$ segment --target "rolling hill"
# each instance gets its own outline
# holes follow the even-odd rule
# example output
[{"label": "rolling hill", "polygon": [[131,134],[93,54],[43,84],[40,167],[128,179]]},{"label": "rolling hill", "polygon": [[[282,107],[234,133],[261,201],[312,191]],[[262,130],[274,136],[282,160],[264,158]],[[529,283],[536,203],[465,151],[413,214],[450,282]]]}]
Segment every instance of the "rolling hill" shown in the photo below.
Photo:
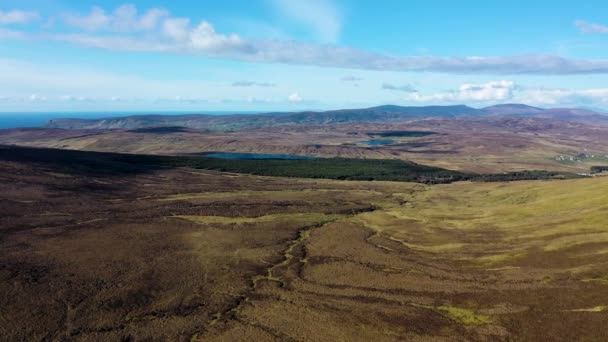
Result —
[{"label": "rolling hill", "polygon": [[320,112],[309,111],[293,113],[284,113],[217,115],[194,114],[190,115],[143,115],[96,119],[92,120],[86,119],[56,119],[50,120],[46,127],[51,128],[76,129],[130,129],[167,126],[180,126],[192,128],[202,128],[216,130],[236,130],[246,128],[265,127],[294,124],[299,125],[311,125],[334,124],[358,122],[373,122],[404,121],[419,118],[439,116],[444,117],[481,114],[479,110],[465,106],[441,106],[419,107],[382,106],[363,109],[349,109]]},{"label": "rolling hill", "polygon": [[538,107],[529,106],[524,104],[500,104],[483,108],[488,114],[497,115],[533,115],[538,114],[546,110]]},{"label": "rolling hill", "polygon": [[179,126],[197,129],[205,129],[221,131],[290,125],[320,125],[371,122],[404,122],[429,118],[471,117],[480,116],[503,115],[526,116],[576,122],[601,121],[608,123],[608,115],[589,110],[566,108],[545,109],[519,104],[502,104],[478,109],[462,105],[444,106],[407,107],[392,105],[386,105],[361,109],[347,109],[318,112],[310,111],[290,113],[282,113],[215,115],[198,114],[186,115],[142,115],[96,119],[65,119],[59,118],[48,121],[46,128],[78,129],[133,129],[172,126]]},{"label": "rolling hill", "polygon": [[608,177],[574,180],[501,183],[462,182],[444,185],[252,176],[184,167],[158,167],[115,160],[121,156],[73,151],[17,151],[0,146],[0,336],[7,341],[321,341],[604,341],[607,314],[608,234],[605,223],[608,195]]}]

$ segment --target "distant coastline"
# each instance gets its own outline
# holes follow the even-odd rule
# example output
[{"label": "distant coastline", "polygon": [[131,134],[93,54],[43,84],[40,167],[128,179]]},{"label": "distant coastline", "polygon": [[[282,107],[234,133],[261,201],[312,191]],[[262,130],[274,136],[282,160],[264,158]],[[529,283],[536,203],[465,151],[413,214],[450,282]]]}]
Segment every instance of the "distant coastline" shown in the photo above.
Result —
[{"label": "distant coastline", "polygon": [[122,117],[126,116],[151,114],[166,115],[207,114],[213,115],[234,114],[256,114],[260,111],[123,111],[119,112],[115,111],[105,111],[103,112],[0,112],[0,129],[41,127],[47,123],[50,119],[67,118],[90,119],[96,119],[112,117]]}]

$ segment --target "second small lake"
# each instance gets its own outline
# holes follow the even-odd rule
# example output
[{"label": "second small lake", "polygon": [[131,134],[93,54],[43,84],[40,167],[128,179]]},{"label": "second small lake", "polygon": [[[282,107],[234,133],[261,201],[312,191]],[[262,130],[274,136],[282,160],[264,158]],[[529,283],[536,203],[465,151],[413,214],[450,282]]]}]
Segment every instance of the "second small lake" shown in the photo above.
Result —
[{"label": "second small lake", "polygon": [[375,140],[362,141],[361,143],[366,145],[373,146],[377,146],[388,145],[394,143],[394,140],[388,139],[373,139]]}]

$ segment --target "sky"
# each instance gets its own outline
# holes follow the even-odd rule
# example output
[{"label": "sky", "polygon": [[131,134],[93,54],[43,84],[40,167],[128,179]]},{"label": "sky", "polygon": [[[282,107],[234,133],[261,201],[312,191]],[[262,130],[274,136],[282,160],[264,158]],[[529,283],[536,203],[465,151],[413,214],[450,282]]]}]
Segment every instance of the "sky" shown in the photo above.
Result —
[{"label": "sky", "polygon": [[286,111],[365,107],[385,104],[408,105],[440,105],[463,104],[479,107],[500,103],[523,103],[544,107],[608,108],[608,3],[604,0],[571,1],[561,0],[512,1],[368,0],[172,0],[134,0],[129,2],[110,0],[0,0],[0,112],[105,111]]}]

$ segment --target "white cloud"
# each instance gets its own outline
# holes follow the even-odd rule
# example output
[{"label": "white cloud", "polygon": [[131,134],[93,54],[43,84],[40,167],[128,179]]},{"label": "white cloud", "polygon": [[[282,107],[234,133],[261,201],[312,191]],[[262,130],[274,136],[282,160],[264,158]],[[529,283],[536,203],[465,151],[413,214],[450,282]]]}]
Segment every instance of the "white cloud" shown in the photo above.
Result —
[{"label": "white cloud", "polygon": [[262,99],[251,96],[248,96],[246,100],[247,103],[253,103],[258,104],[271,102],[270,100],[266,99]]},{"label": "white cloud", "polygon": [[247,47],[245,42],[236,34],[225,35],[217,33],[214,28],[210,23],[203,21],[196,27],[189,32],[189,46],[194,49],[197,50],[213,52],[225,52],[234,50],[237,51]]},{"label": "white cloud", "polygon": [[136,77],[131,75],[110,73],[87,69],[79,68],[69,65],[37,64],[7,59],[0,59],[0,88],[5,92],[13,92],[1,95],[18,96],[43,93],[47,97],[55,96],[90,97],[105,96],[109,97],[116,94],[120,94],[126,97],[133,97],[141,95],[143,90],[151,96],[171,94],[174,90],[184,92],[189,89],[193,92],[204,87],[205,83],[182,81],[171,84],[151,79]]},{"label": "white cloud", "polygon": [[[229,82],[212,81],[196,78],[191,80],[177,79],[158,79],[153,76],[137,76],[127,73],[117,73],[74,66],[49,63],[39,64],[0,58],[0,97],[4,98],[2,103],[20,104],[21,110],[27,105],[46,104],[50,106],[59,105],[63,108],[87,108],[91,110],[99,110],[94,105],[101,104],[113,106],[141,104],[145,106],[156,103],[166,105],[169,110],[172,105],[197,105],[219,103],[226,98],[232,98],[236,108],[246,103],[259,104],[277,104],[275,110],[280,110],[279,104],[285,105],[288,101],[286,90],[276,87],[267,87],[272,83],[255,82],[259,88],[233,88]],[[232,77],[238,73],[220,73],[224,78]],[[299,94],[291,98],[297,101]],[[249,96],[256,100],[250,101]],[[223,109],[218,105],[217,110]]]},{"label": "white cloud", "polygon": [[298,94],[300,93],[295,92],[288,96],[288,101],[291,102],[302,102],[303,100],[303,98]]},{"label": "white cloud", "polygon": [[413,101],[432,104],[437,103],[455,103],[459,104],[480,103],[498,103],[511,102],[550,107],[560,106],[565,107],[592,106],[604,106],[608,105],[608,88],[586,89],[578,89],[530,88],[520,87],[513,82],[504,80],[500,81],[495,81],[482,84],[463,84],[456,90],[447,92],[425,95],[418,93],[409,94],[406,98]]},{"label": "white cloud", "polygon": [[206,99],[198,97],[193,97],[177,96],[171,99],[167,99],[161,98],[157,99],[157,102],[175,102],[185,104],[199,104],[206,103],[210,102]]},{"label": "white cloud", "polygon": [[234,87],[274,87],[277,85],[273,83],[264,82],[244,81],[236,81],[238,82],[233,82],[232,85]]},{"label": "white cloud", "polygon": [[[65,109],[83,108],[94,109],[100,104],[122,108],[148,106],[153,110],[155,103],[166,109],[188,106],[195,109],[208,108],[225,109],[223,100],[228,98],[235,109],[252,108],[254,104],[264,105],[265,109],[284,110],[285,104],[313,106],[320,109],[344,107],[348,97],[358,98],[356,104],[348,107],[366,107],[385,99],[377,88],[379,98],[367,97],[367,90],[354,90],[337,100],[333,94],[325,94],[324,89],[316,89],[319,79],[312,79],[311,84],[303,83],[289,85],[294,92],[285,94],[285,88],[238,88],[226,87],[232,84],[202,81],[175,80],[171,81],[139,77],[126,74],[115,74],[79,68],[71,65],[40,65],[19,61],[0,59],[0,96],[4,110],[11,105],[18,109],[60,105]],[[572,89],[530,88],[521,86],[509,80],[496,81],[477,84],[465,83],[451,91],[402,94],[403,104],[465,104],[480,105],[509,102],[522,103],[544,107],[578,107],[582,106],[608,108],[608,88]],[[320,80],[338,80],[343,70],[335,69],[332,74]],[[310,100],[310,98],[321,99],[319,103]],[[307,95],[306,99],[301,95],[304,91]],[[246,107],[249,102],[252,106]],[[254,81],[241,81],[246,83]]]},{"label": "white cloud", "polygon": [[341,80],[345,82],[355,82],[360,81],[363,79],[356,76],[351,75],[347,75],[341,78]]},{"label": "white cloud", "polygon": [[76,100],[76,97],[75,97],[71,95],[62,95],[61,97],[60,95],[60,100],[63,101],[72,101]]},{"label": "white cloud", "polygon": [[[236,34],[218,34],[212,24],[206,21],[201,21],[197,26],[191,26],[191,21],[187,18],[170,17],[169,12],[163,9],[153,8],[140,15],[136,7],[131,4],[124,4],[115,9],[111,14],[107,14],[105,10],[99,7],[94,7],[88,15],[66,14],[64,18],[66,23],[86,31],[123,32],[128,34],[121,35],[93,34],[60,34],[52,35],[53,39],[66,41],[82,45],[108,49],[136,51],[163,51],[167,50],[175,52],[185,50],[213,53],[226,53],[246,48],[246,43]],[[146,36],[133,36],[127,33],[133,33],[140,31],[147,32]]]},{"label": "white cloud", "polygon": [[39,14],[36,12],[17,10],[12,10],[10,11],[0,11],[0,25],[17,24],[26,24],[39,19]]},{"label": "white cloud", "polygon": [[458,103],[481,102],[487,102],[491,101],[495,102],[499,102],[512,99],[514,91],[517,87],[514,82],[501,80],[503,81],[495,81],[482,84],[464,84],[460,86],[458,90],[450,92],[440,93],[428,95],[422,95],[417,92],[409,95],[408,99],[420,102],[447,102]]},{"label": "white cloud", "polygon": [[552,55],[532,55],[488,57],[389,56],[345,47],[311,44],[292,41],[246,40],[235,34],[228,35],[217,33],[209,23],[203,23],[194,29],[186,25],[186,18],[179,21],[164,21],[164,35],[141,37],[125,35],[63,34],[46,35],[50,39],[68,42],[79,45],[118,51],[161,52],[203,54],[209,57],[233,59],[252,62],[295,64],[370,70],[450,73],[455,74],[536,74],[559,75],[608,73],[608,59],[593,60],[589,59],[570,59]]},{"label": "white cloud", "polygon": [[190,27],[190,19],[184,18],[169,18],[164,21],[163,26],[163,34],[175,44],[177,48],[182,48],[191,49],[194,51],[221,51],[226,52],[231,50],[244,44],[241,38],[235,34],[226,35],[217,33],[215,29],[209,22],[203,21],[194,27]]},{"label": "white cloud", "polygon": [[110,18],[101,7],[94,7],[89,15],[85,16],[82,16],[74,14],[66,14],[64,19],[67,24],[86,30],[93,31],[99,30],[105,28],[109,26]]},{"label": "white cloud", "polygon": [[608,33],[608,26],[592,23],[582,20],[576,20],[575,25],[584,33]]},{"label": "white cloud", "polygon": [[190,24],[190,19],[184,18],[170,18],[163,21],[162,31],[165,36],[176,41],[181,42],[186,41],[190,32],[188,28]]},{"label": "white cloud", "polygon": [[399,86],[388,83],[383,83],[382,85],[382,89],[386,90],[399,91],[409,93],[414,93],[418,91],[412,86],[413,85],[407,84],[401,85]]},{"label": "white cloud", "polygon": [[0,39],[21,39],[25,38],[25,34],[23,32],[11,30],[0,28]]},{"label": "white cloud", "polygon": [[42,102],[47,101],[47,99],[46,97],[35,94],[33,94],[29,96],[28,100],[31,102]]},{"label": "white cloud", "polygon": [[[67,42],[83,46],[119,51],[187,53],[214,58],[227,58],[251,62],[294,64],[369,70],[448,73],[453,74],[489,74],[502,75],[531,74],[558,75],[589,74],[608,74],[608,59],[571,59],[553,55],[526,55],[489,57],[391,56],[353,48],[282,40],[266,40],[246,39],[234,33],[218,33],[212,24],[205,21],[195,24],[189,19],[172,17],[165,10],[152,8],[139,15],[134,5],[122,5],[110,14],[100,8],[95,8],[88,14],[83,16],[71,14],[65,17],[66,21],[87,32],[75,32],[69,33],[47,30],[37,33],[21,31],[0,31],[0,38],[44,39]],[[285,1],[277,2],[290,8],[300,6],[311,6],[308,1]],[[319,6],[330,2],[316,0],[311,2]]]},{"label": "white cloud", "polygon": [[157,8],[152,8],[146,11],[143,15],[139,16],[136,7],[133,5],[123,5],[115,11],[113,20],[119,30],[127,31],[140,30],[151,30],[157,27],[161,19],[168,16],[169,12],[163,9]]},{"label": "white cloud", "polygon": [[93,101],[95,100],[85,97],[81,96],[65,95],[61,95],[63,96],[59,96],[58,99],[59,100],[63,102],[82,102]]},{"label": "white cloud", "polygon": [[162,41],[137,39],[130,36],[116,35],[100,35],[75,33],[73,34],[61,34],[47,35],[48,39],[57,41],[66,42],[77,45],[115,51],[159,52],[175,52],[179,51],[176,45],[172,44],[168,44]]},{"label": "white cloud", "polygon": [[289,20],[297,22],[306,26],[315,31],[319,39],[326,43],[334,43],[338,41],[342,27],[342,15],[337,7],[331,0],[273,0],[272,2],[279,15]]},{"label": "white cloud", "polygon": [[519,101],[532,104],[557,105],[571,105],[575,106],[586,105],[604,105],[608,104],[608,88],[588,89],[579,90],[559,89],[554,89],[538,88],[536,89],[529,89],[522,93],[518,98]]},{"label": "white cloud", "polygon": [[99,7],[93,7],[88,15],[68,14],[64,15],[64,19],[67,24],[89,31],[98,31],[102,30],[122,32],[154,30],[163,18],[168,16],[169,12],[163,9],[155,8],[148,9],[144,14],[139,15],[136,7],[131,4],[124,4],[115,9],[110,15],[105,10]]}]

